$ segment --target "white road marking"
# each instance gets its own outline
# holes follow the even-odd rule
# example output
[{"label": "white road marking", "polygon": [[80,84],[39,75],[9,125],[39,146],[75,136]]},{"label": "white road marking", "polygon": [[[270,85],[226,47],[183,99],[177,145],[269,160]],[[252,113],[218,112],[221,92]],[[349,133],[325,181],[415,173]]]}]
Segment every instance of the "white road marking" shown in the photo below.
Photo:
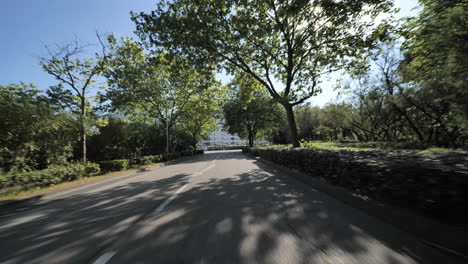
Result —
[{"label": "white road marking", "polygon": [[191,175],[193,177],[202,175],[203,173],[204,172],[216,166],[214,165],[216,164],[211,164],[211,165],[202,170],[202,171],[194,173]]},{"label": "white road marking", "polygon": [[[188,182],[182,186],[174,193],[159,206],[158,207],[155,212],[155,216],[161,213],[177,196],[180,193],[191,183],[189,182]],[[100,256],[93,264],[105,264],[118,252],[116,251],[109,251]],[[206,171],[214,167],[215,166],[214,162],[220,157],[224,154],[222,153],[216,157],[213,161],[211,161],[210,165],[204,169],[198,172],[193,173],[191,176],[197,176],[201,175]]]},{"label": "white road marking", "polygon": [[115,256],[116,251],[109,251],[111,252],[107,252],[102,255],[94,262],[92,263],[95,264],[104,264],[108,262],[113,256],[114,254]]},{"label": "white road marking", "polygon": [[166,206],[169,205],[170,202],[176,198],[178,194],[184,190],[188,185],[190,183],[187,183],[181,187],[173,194],[163,203],[156,209],[155,213],[156,215],[163,211]]}]

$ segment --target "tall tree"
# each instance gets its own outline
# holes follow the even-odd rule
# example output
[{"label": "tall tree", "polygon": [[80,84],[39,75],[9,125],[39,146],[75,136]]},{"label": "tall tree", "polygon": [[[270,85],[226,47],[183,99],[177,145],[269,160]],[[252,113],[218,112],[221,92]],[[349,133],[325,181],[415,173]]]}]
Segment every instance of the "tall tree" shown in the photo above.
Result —
[{"label": "tall tree", "polygon": [[255,140],[258,136],[272,134],[275,129],[281,122],[283,113],[277,104],[271,100],[266,92],[256,80],[244,73],[239,73],[230,84],[231,88],[235,91],[232,95],[230,100],[224,105],[224,112],[225,126],[230,133],[237,134],[242,138],[247,138],[249,142],[249,146],[253,146]]},{"label": "tall tree", "polygon": [[316,1],[300,0],[283,1],[277,0],[238,1],[208,0],[197,1],[187,0],[162,1],[157,3],[156,10],[148,14],[143,13],[131,15],[137,26],[137,32],[140,36],[158,49],[162,46],[188,57],[202,64],[211,59],[231,73],[240,70],[247,73],[264,87],[275,101],[281,104],[286,110],[293,147],[299,146],[293,107],[300,104],[320,92],[321,77],[329,73],[342,69],[349,69],[364,57],[366,50],[372,49],[376,40],[385,35],[385,26],[380,27],[374,20],[380,13],[391,11],[391,0],[346,0],[342,1],[320,0]]},{"label": "tall tree", "polygon": [[[64,45],[57,45],[53,48],[47,47],[48,54],[39,58],[40,64],[46,72],[56,78],[61,84],[55,87],[55,92],[60,94],[72,96],[77,101],[76,108],[78,113],[80,125],[81,157],[83,162],[86,162],[86,145],[87,133],[93,122],[92,118],[89,117],[88,112],[92,109],[89,95],[90,89],[96,86],[98,76],[104,72],[106,65],[105,46],[102,45],[103,49],[100,55],[96,53],[96,56],[91,58],[83,58],[84,46],[77,41]],[[100,40],[99,34],[98,39]]]},{"label": "tall tree", "polygon": [[225,87],[221,87],[221,85],[216,85],[205,90],[193,97],[188,104],[185,110],[181,115],[180,124],[183,129],[190,137],[192,147],[195,149],[199,141],[206,135],[215,131],[217,126],[217,121],[220,119],[221,109],[225,100]]},{"label": "tall tree", "polygon": [[406,40],[403,44],[404,59],[400,65],[400,70],[403,75],[403,80],[411,86],[411,96],[405,96],[406,102],[419,111],[432,123],[435,132],[446,134],[444,141],[448,140],[453,148],[468,140],[468,100],[468,53],[468,3],[463,0],[420,0],[422,9],[419,15],[408,20],[404,27],[403,34]]},{"label": "tall tree", "polygon": [[208,89],[219,84],[210,70],[206,70],[190,65],[182,58],[162,51],[154,56],[149,55],[140,43],[128,38],[122,39],[120,44],[111,34],[108,38],[111,49],[109,61],[110,66],[106,74],[111,86],[107,92],[107,97],[112,100],[111,108],[125,110],[127,114],[148,116],[160,122],[165,126],[167,139],[165,151],[170,152],[170,132],[182,114],[189,106],[191,101]]}]

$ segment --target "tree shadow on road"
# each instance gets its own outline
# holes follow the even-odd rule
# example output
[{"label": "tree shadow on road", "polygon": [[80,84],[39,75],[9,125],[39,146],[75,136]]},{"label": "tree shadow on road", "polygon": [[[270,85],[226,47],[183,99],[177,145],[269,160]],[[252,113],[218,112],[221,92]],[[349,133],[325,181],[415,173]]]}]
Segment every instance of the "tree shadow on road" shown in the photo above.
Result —
[{"label": "tree shadow on road", "polygon": [[[194,182],[159,214],[155,214],[156,209],[181,187],[192,180],[191,175],[181,174],[158,180],[133,182],[116,188],[76,195],[44,205],[29,213],[25,213],[24,218],[0,227],[1,254],[0,262],[25,263],[41,262],[86,263],[112,245],[118,245],[118,252],[109,263],[343,263],[439,263],[448,260],[430,250],[422,244],[414,241],[407,235],[385,224],[323,194],[239,153],[217,157],[225,159],[247,160],[249,168],[234,177],[212,177],[202,181]],[[214,156],[205,156],[197,161],[211,160]],[[198,160],[183,161],[192,164]],[[219,155],[212,153],[205,155]]]}]

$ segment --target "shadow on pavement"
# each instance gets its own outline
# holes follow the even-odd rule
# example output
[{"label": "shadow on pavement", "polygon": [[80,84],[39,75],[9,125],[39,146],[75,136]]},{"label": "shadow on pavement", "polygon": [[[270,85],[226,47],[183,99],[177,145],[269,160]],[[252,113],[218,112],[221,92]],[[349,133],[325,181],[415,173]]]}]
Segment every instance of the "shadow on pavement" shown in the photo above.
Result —
[{"label": "shadow on pavement", "polygon": [[[213,152],[177,164],[186,164],[210,160],[216,157],[220,160],[232,160],[253,162],[256,168],[231,177],[213,177],[196,184],[182,193],[159,215],[150,214],[178,189],[190,180],[190,174],[180,174],[160,180],[135,182],[116,188],[76,195],[40,207],[12,223],[0,226],[0,263],[87,263],[112,242],[118,240],[124,245],[110,262],[135,263],[339,263],[345,255],[350,257],[345,263],[438,263],[447,262],[444,256],[429,252],[424,245],[412,242],[405,236],[382,223],[375,225],[376,220],[364,214],[291,179],[283,176],[267,166],[239,153],[223,154]],[[125,232],[130,226],[135,232]],[[90,256],[90,248],[95,250]]]}]

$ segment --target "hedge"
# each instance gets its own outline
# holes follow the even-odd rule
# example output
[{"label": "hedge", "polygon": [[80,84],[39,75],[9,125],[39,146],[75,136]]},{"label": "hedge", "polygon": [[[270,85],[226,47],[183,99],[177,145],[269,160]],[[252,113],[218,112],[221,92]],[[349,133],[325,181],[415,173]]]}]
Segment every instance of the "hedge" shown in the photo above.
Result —
[{"label": "hedge", "polygon": [[0,174],[0,189],[8,188],[12,187],[24,190],[39,187],[44,187],[50,185],[71,181],[86,177],[97,175],[101,173],[101,171],[106,172],[126,170],[133,164],[149,165],[150,164],[180,158],[182,155],[203,154],[204,150],[198,150],[194,152],[176,152],[167,154],[145,156],[132,160],[125,159],[102,161],[98,164],[89,162],[84,164],[82,163],[68,163],[61,165],[53,165],[46,169],[26,172],[11,172],[4,174]]},{"label": "hedge", "polygon": [[144,156],[139,159],[139,163],[138,164],[144,165],[148,165],[153,163],[157,163],[162,161],[162,156],[160,155],[151,155],[147,156]]},{"label": "hedge", "polygon": [[64,182],[73,181],[85,177],[93,176],[99,174],[101,170],[98,164],[88,162],[84,164],[80,163],[68,163],[61,165],[53,165],[46,169],[26,172],[10,172],[0,176],[0,189],[11,187],[23,187],[24,189],[37,187],[41,187]]},{"label": "hedge", "polygon": [[243,149],[244,146],[209,146],[208,145],[207,150],[211,151],[216,150],[232,150]]},{"label": "hedge", "polygon": [[418,156],[407,152],[362,151],[342,150],[308,149],[273,148],[251,148],[245,147],[242,152],[251,154],[284,166],[305,172],[311,176],[320,176],[330,183],[344,187],[356,193],[401,206],[414,209],[439,218],[449,218],[457,222],[468,220],[464,213],[468,211],[468,173],[467,166],[468,157],[435,157],[431,158]]},{"label": "hedge", "polygon": [[120,159],[118,160],[101,161],[100,163],[100,166],[102,170],[106,172],[117,171],[125,170],[129,168],[129,160],[127,159]]}]

